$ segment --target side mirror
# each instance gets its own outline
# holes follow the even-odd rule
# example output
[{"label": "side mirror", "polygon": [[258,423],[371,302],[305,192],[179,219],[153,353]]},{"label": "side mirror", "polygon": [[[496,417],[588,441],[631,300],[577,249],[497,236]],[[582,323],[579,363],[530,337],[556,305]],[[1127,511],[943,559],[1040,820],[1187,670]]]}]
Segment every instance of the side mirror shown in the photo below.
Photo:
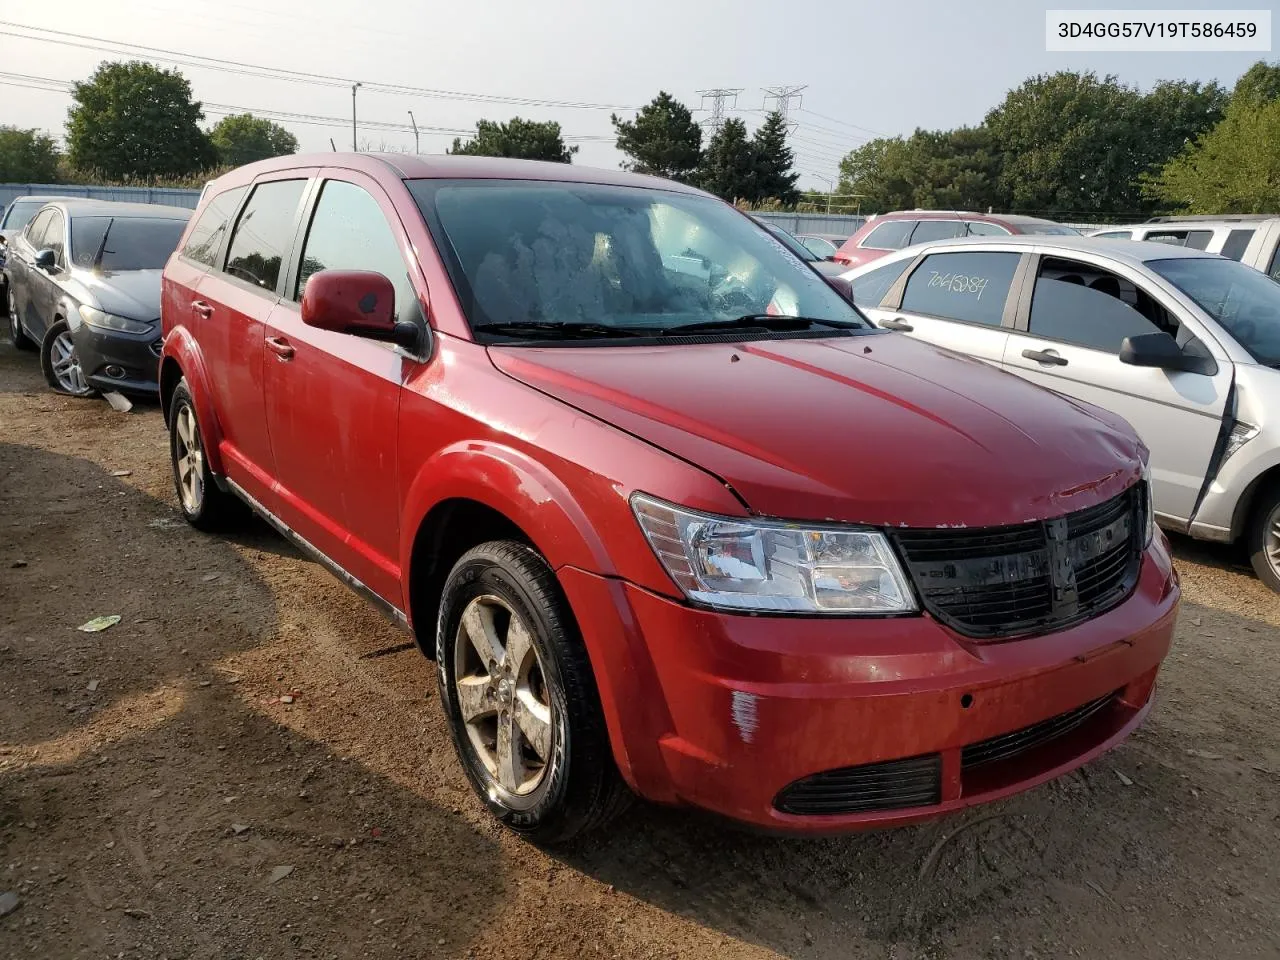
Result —
[{"label": "side mirror", "polygon": [[36,267],[47,272],[52,272],[56,270],[57,266],[57,257],[55,251],[49,248],[38,250],[33,262]]},{"label": "side mirror", "polygon": [[1166,332],[1158,332],[1124,338],[1121,344],[1119,358],[1121,362],[1138,367],[1150,367],[1176,371],[1186,371],[1199,366],[1194,358],[1186,356],[1172,335]]},{"label": "side mirror", "polygon": [[320,270],[308,278],[301,303],[301,317],[304,324],[319,329],[393,343],[410,350],[417,349],[421,331],[415,323],[395,321],[395,289],[390,280],[380,273],[368,271]]},{"label": "side mirror", "polygon": [[850,281],[841,276],[827,276],[823,279],[838,293],[852,305],[854,302],[854,292],[852,284]]}]

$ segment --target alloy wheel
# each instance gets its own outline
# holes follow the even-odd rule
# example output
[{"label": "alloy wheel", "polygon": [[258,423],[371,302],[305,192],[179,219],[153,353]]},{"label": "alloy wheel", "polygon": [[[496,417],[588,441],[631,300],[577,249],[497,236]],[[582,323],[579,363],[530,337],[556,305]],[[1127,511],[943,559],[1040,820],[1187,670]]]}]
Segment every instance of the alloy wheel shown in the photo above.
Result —
[{"label": "alloy wheel", "polygon": [[177,468],[179,490],[184,509],[190,514],[198,514],[204,501],[204,462],[199,431],[194,412],[189,403],[179,409],[176,420],[176,438],[175,461]]},{"label": "alloy wheel", "polygon": [[50,350],[50,357],[54,376],[58,384],[66,393],[76,396],[83,396],[92,392],[80,364],[73,337],[70,331],[64,330],[55,337]]},{"label": "alloy wheel", "polygon": [[472,599],[463,612],[454,645],[454,678],[460,714],[474,752],[508,803],[516,806],[534,793],[546,777],[555,743],[556,723],[542,664],[528,625],[502,599],[490,594]]},{"label": "alloy wheel", "polygon": [[1264,548],[1267,560],[1273,572],[1280,578],[1280,506],[1277,506],[1268,519]]}]

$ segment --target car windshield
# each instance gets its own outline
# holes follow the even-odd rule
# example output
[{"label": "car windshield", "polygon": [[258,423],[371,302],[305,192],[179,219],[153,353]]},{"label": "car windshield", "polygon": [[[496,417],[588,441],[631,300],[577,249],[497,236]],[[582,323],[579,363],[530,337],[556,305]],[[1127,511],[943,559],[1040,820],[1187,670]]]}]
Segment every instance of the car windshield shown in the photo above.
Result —
[{"label": "car windshield", "polygon": [[21,230],[44,205],[46,201],[40,200],[33,200],[29,201],[16,201],[10,204],[0,225],[0,229],[9,230]]},{"label": "car windshield", "polygon": [[174,250],[187,222],[183,219],[92,216],[72,218],[71,234],[71,260],[76,267],[91,268],[106,233],[107,242],[102,250],[100,270],[108,272],[161,269]]},{"label": "car windshield", "polygon": [[1017,225],[1023,234],[1034,235],[1074,236],[1081,235],[1079,231],[1066,225],[1051,223],[1021,223]]},{"label": "car windshield", "polygon": [[1280,366],[1280,285],[1263,274],[1232,260],[1218,257],[1192,257],[1149,261],[1147,265],[1192,299],[1260,363],[1270,366]]},{"label": "car windshield", "polygon": [[757,221],[793,253],[807,262],[820,259],[795,237],[782,228],[768,221]]},{"label": "car windshield", "polygon": [[652,334],[697,324],[729,324],[748,319],[806,318],[830,326],[870,326],[844,298],[770,233],[729,206],[710,197],[655,189],[573,182],[426,179],[408,183],[441,251],[469,322],[478,336],[515,336],[507,330],[538,327],[539,340]]}]

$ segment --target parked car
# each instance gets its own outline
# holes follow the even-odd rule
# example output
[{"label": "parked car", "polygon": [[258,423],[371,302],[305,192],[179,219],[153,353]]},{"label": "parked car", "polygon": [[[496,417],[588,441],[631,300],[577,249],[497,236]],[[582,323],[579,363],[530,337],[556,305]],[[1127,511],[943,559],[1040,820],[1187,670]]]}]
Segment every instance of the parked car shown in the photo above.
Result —
[{"label": "parked car", "polygon": [[751,218],[780,241],[789,250],[799,258],[810,265],[815,271],[824,276],[835,276],[845,271],[844,267],[831,261],[825,260],[812,251],[796,237],[778,225],[770,221],[759,218]]},{"label": "parked car", "polygon": [[822,260],[828,261],[833,259],[843,241],[814,234],[808,234],[802,235],[798,234],[794,237],[799,241],[815,256]]},{"label": "parked car", "polygon": [[1126,239],[1165,243],[1194,248],[1242,262],[1280,282],[1280,217],[1264,215],[1225,215],[1217,216],[1160,217],[1146,223],[1121,227],[1110,227],[1090,232],[1090,236],[1106,239]]},{"label": "parked car", "polygon": [[878,324],[975,357],[1077,399],[1101,406],[1129,420],[1149,447],[1157,518],[1163,526],[1201,539],[1246,543],[1259,578],[1280,592],[1280,286],[1237,263],[1187,247],[1158,243],[1055,237],[993,238],[945,241],[901,252],[849,273],[856,301]]},{"label": "parked car", "polygon": [[25,226],[41,207],[49,202],[71,198],[55,196],[43,196],[33,195],[16,197],[5,208],[0,218],[0,307],[8,316],[8,281],[4,269],[9,242],[22,231]]},{"label": "parked car", "polygon": [[66,200],[45,204],[13,243],[6,270],[9,276],[10,334],[14,345],[23,349],[40,349],[41,365],[50,386],[58,392],[87,398],[102,389],[144,394],[157,392],[156,365],[160,350],[159,304],[161,268],[174,250],[192,212],[185,208],[88,200]]},{"label": "parked car", "polygon": [[1039,218],[1017,215],[987,215],[965,211],[894,211],[874,217],[845,242],[835,256],[836,261],[848,268],[868,263],[891,252],[921,243],[967,236],[998,236],[1023,234],[1076,236],[1079,232],[1068,226]]},{"label": "parked car", "polygon": [[217,530],[245,502],[403,625],[435,662],[440,702],[475,793],[504,824],[544,841],[562,840],[605,820],[632,790],[655,801],[693,805],[773,830],[814,833],[913,821],[1005,796],[1070,770],[1119,742],[1144,718],[1174,624],[1179,588],[1164,538],[1152,526],[1142,445],[1124,421],[941,350],[875,330],[846,298],[727,204],[682,184],[615,171],[504,159],[331,153],[277,158],[238,168],[215,181],[164,273],[161,384],[180,511],[195,528]]}]

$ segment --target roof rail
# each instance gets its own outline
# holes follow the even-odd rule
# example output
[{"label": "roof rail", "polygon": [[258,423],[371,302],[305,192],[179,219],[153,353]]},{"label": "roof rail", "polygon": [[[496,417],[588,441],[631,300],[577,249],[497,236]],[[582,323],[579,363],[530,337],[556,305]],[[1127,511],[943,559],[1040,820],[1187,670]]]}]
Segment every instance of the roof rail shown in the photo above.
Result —
[{"label": "roof rail", "polygon": [[1179,215],[1159,216],[1148,219],[1147,223],[1192,222],[1209,222],[1213,221],[1226,222],[1247,222],[1268,219],[1280,216],[1276,214],[1223,214],[1221,215]]}]

